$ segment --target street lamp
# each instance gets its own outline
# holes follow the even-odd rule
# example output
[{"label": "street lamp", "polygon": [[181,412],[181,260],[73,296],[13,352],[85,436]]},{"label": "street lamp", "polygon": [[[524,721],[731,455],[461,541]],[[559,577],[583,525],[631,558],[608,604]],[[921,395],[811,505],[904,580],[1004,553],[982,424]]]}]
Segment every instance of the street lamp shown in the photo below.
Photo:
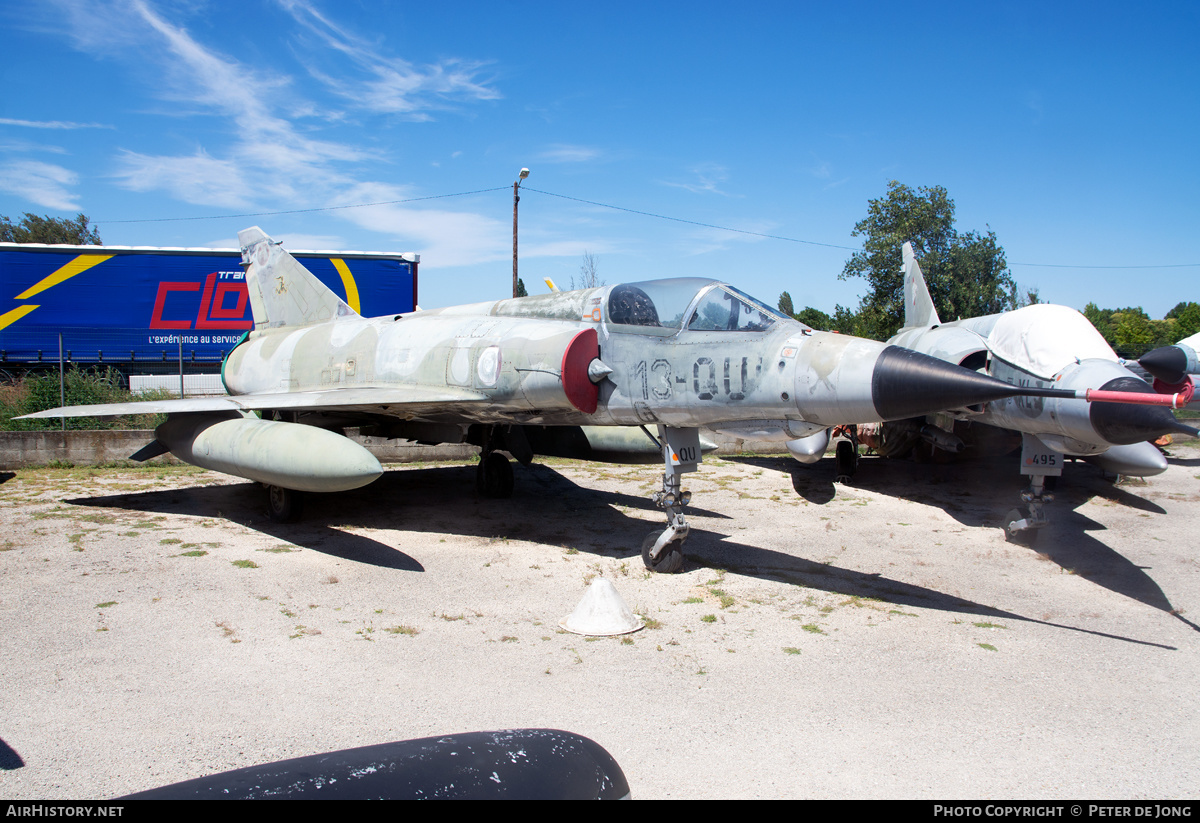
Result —
[{"label": "street lamp", "polygon": [[513,191],[513,267],[512,293],[514,298],[518,296],[518,215],[519,189],[520,183],[529,176],[529,168],[521,168],[518,180],[514,182]]}]

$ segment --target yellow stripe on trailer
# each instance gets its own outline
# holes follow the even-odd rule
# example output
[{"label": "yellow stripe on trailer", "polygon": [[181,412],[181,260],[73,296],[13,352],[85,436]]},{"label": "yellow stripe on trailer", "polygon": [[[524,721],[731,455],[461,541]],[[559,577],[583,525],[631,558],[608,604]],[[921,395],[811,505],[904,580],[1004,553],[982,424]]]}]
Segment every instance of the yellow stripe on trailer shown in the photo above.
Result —
[{"label": "yellow stripe on trailer", "polygon": [[38,305],[27,305],[20,306],[0,316],[0,331],[39,307]]},{"label": "yellow stripe on trailer", "polygon": [[338,258],[331,258],[331,262],[339,273],[346,292],[346,302],[357,314],[361,314],[360,302],[357,287],[353,277],[348,267],[342,259]]},{"label": "yellow stripe on trailer", "polygon": [[58,284],[111,258],[116,255],[105,255],[85,254],[77,257],[17,296],[16,299],[21,300],[27,299]]}]

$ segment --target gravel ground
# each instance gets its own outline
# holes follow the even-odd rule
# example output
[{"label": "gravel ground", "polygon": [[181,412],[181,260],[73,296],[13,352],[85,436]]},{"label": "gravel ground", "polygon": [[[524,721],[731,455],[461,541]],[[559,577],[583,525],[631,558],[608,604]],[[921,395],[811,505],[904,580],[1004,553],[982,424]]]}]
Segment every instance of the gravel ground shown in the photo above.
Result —
[{"label": "gravel ground", "polygon": [[[662,516],[647,501],[658,469],[565,462],[517,469],[517,491],[508,502],[477,499],[470,466],[397,466],[360,493],[311,498],[305,522],[285,527],[265,520],[261,488],[243,481],[188,468],[39,470],[0,474],[0,664],[0,796],[17,799],[106,798],[229,769],[325,751],[440,734],[519,727],[557,727],[591,737],[617,757],[637,798],[757,797],[1056,798],[1195,798],[1200,796],[1200,566],[1196,560],[1198,448],[1180,446],[1164,476],[1111,484],[1089,465],[1068,465],[1046,529],[1033,549],[1006,543],[998,526],[1022,486],[1015,463],[927,466],[865,458],[853,485],[835,487],[828,462],[806,469],[783,457],[712,458],[684,484],[695,493],[684,573],[646,574],[636,549]],[[623,638],[588,639],[558,629],[596,575],[606,576],[649,626]]]}]

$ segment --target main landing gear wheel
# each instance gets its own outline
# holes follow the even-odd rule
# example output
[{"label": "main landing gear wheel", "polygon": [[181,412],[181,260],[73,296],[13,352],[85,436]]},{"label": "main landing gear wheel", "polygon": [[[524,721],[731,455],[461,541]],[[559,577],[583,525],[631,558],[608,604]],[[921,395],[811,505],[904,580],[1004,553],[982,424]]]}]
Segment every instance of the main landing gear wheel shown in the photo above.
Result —
[{"label": "main landing gear wheel", "polygon": [[479,494],[485,497],[495,499],[506,499],[511,497],[514,489],[514,476],[510,462],[505,456],[496,452],[491,452],[481,458],[476,470],[476,483]]},{"label": "main landing gear wheel", "polygon": [[848,483],[850,479],[856,473],[858,457],[856,445],[851,440],[841,439],[837,441],[835,452],[835,467],[836,483]]},{"label": "main landing gear wheel", "polygon": [[266,485],[268,518],[275,523],[291,523],[299,520],[303,510],[303,496],[301,492],[272,485]]},{"label": "main landing gear wheel", "polygon": [[1018,524],[1023,525],[1022,521],[1027,522],[1027,518],[1017,509],[1012,509],[1007,513],[1003,524],[1006,541],[1012,543],[1028,547],[1034,545],[1037,541],[1041,529],[1028,527],[1020,528]]},{"label": "main landing gear wheel", "polygon": [[676,543],[666,546],[656,562],[650,556],[650,552],[662,532],[661,530],[655,530],[648,534],[642,543],[641,554],[645,565],[649,570],[659,573],[677,573],[683,569],[683,556],[680,545]]}]

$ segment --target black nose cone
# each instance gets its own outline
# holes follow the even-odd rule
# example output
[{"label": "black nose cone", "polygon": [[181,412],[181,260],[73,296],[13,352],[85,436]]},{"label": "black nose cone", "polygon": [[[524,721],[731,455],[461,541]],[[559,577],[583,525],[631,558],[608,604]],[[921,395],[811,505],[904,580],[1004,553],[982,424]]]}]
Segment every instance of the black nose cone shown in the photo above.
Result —
[{"label": "black nose cone", "polygon": [[921,353],[893,345],[886,348],[877,358],[872,377],[872,401],[882,420],[897,420],[980,404],[1027,393],[1026,390]]},{"label": "black nose cone", "polygon": [[1185,379],[1188,359],[1187,354],[1177,346],[1172,345],[1157,348],[1148,352],[1139,359],[1138,363],[1152,375],[1166,383],[1174,385],[1181,383]]},{"label": "black nose cone", "polygon": [[[1108,442],[1115,445],[1127,445],[1156,438],[1169,433],[1196,433],[1196,429],[1179,423],[1171,412],[1164,407],[1102,402],[1092,402],[1090,408],[1090,418],[1095,431]],[[1131,376],[1116,378],[1104,384],[1101,389],[1107,391],[1154,392],[1144,380]]]}]

